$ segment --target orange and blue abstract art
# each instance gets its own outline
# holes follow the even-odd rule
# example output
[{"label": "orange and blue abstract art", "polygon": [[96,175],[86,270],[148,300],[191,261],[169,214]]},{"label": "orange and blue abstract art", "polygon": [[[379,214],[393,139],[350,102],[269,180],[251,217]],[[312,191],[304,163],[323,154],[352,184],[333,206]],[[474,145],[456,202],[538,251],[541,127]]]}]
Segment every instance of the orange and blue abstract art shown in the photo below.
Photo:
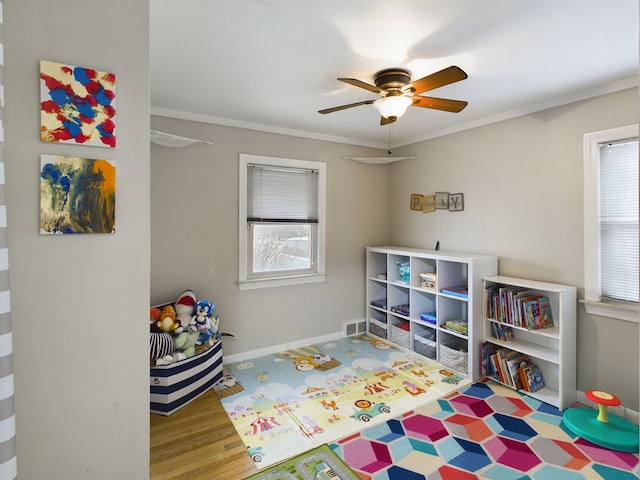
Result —
[{"label": "orange and blue abstract art", "polygon": [[41,106],[41,118],[40,137],[42,142],[71,143],[115,148],[116,144],[115,127],[115,74],[42,60],[40,64]]},{"label": "orange and blue abstract art", "polygon": [[91,159],[50,155],[41,155],[40,204],[40,233],[46,234],[103,233],[115,233],[115,163],[102,159]]}]

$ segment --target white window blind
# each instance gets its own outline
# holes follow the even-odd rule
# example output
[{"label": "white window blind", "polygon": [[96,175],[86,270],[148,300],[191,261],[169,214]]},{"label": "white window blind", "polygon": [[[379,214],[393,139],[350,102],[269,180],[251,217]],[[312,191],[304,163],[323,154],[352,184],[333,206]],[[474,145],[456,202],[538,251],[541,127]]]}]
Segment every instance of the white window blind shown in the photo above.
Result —
[{"label": "white window blind", "polygon": [[247,174],[247,222],[277,222],[318,223],[318,179],[319,175],[317,170],[281,167],[274,167],[262,165],[248,165]]},{"label": "white window blind", "polygon": [[325,281],[326,164],[314,161],[239,154],[239,268],[238,283],[240,290]]},{"label": "white window blind", "polygon": [[600,240],[599,250],[600,258],[600,288],[602,297],[607,299],[638,302],[639,298],[638,286],[639,280],[639,207],[638,140],[634,139],[600,145],[600,202],[598,216],[598,221]]}]

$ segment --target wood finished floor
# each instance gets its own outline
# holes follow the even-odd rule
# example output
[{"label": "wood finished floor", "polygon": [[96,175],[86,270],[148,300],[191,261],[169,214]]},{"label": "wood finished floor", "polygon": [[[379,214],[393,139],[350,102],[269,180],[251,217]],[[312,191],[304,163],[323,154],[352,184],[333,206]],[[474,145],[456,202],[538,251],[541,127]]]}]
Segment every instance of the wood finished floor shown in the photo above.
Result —
[{"label": "wood finished floor", "polygon": [[231,423],[214,391],[210,390],[206,393],[180,410],[169,416],[151,414],[150,423],[150,480],[239,480],[253,474],[257,471],[235,429]]}]

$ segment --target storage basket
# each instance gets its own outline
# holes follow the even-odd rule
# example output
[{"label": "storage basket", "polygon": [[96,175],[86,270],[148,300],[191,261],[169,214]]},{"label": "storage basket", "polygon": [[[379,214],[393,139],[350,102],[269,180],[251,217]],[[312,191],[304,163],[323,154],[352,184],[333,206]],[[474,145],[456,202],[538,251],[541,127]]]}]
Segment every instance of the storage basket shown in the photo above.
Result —
[{"label": "storage basket", "polygon": [[466,342],[462,341],[453,341],[446,344],[440,344],[440,351],[439,362],[444,366],[461,373],[468,374],[468,355]]},{"label": "storage basket", "polygon": [[150,409],[152,413],[163,415],[169,415],[192,401],[212,388],[213,384],[222,378],[223,368],[222,343],[219,339],[215,344],[205,351],[190,358],[170,364],[150,368]]},{"label": "storage basket", "polygon": [[387,325],[380,321],[370,317],[369,322],[369,333],[385,339],[387,339]]},{"label": "storage basket", "polygon": [[397,345],[406,348],[410,348],[410,333],[408,329],[408,322],[405,322],[405,324],[401,324],[407,328],[405,329],[398,325],[391,325],[390,330],[390,340]]},{"label": "storage basket", "polygon": [[414,351],[419,354],[433,360],[436,356],[436,343],[423,337],[419,335],[414,335]]},{"label": "storage basket", "polygon": [[435,342],[436,338],[436,336],[435,329],[427,328],[421,328],[417,334],[416,335],[417,337],[419,332],[419,336],[427,340],[429,340]]}]

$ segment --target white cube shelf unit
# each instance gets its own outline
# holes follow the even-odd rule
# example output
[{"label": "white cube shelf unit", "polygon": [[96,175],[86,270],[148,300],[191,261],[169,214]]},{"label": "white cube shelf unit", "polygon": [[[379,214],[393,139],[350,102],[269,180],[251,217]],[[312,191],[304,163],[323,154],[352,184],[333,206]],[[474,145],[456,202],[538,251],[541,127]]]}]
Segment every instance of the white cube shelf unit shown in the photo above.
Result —
[{"label": "white cube shelf unit", "polygon": [[[480,377],[479,349],[483,341],[482,316],[482,281],[483,277],[497,274],[498,260],[497,256],[468,254],[400,247],[366,247],[366,306],[367,332],[437,361],[448,368],[475,380]],[[465,292],[455,291],[456,287],[464,287]],[[401,276],[401,266],[405,277]]]},{"label": "white cube shelf unit", "polygon": [[[529,329],[514,324],[514,319],[506,319],[503,314],[491,312],[488,306],[488,299],[484,302],[483,313],[484,339],[491,344],[528,355],[531,361],[539,367],[545,382],[545,387],[535,392],[524,392],[530,395],[563,410],[571,405],[576,399],[576,287],[558,284],[497,275],[483,278],[483,291],[502,288],[504,292],[510,291],[515,292],[519,291],[530,292],[532,296],[538,295],[548,297],[554,324],[553,328]],[[507,339],[496,338],[493,324],[511,329],[513,338]]]}]

